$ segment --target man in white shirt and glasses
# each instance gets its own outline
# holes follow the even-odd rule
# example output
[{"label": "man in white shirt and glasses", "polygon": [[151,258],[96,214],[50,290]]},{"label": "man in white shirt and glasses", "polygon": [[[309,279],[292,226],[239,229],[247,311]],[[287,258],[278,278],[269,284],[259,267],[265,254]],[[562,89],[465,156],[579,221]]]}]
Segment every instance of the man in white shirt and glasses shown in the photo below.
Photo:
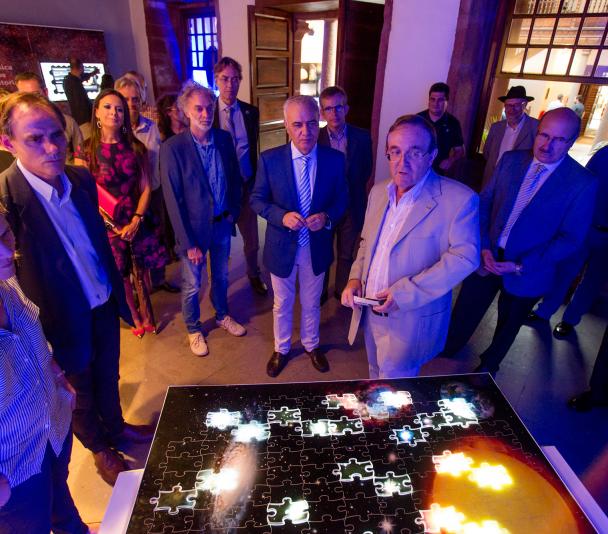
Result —
[{"label": "man in white shirt and glasses", "polygon": [[[348,341],[353,344],[359,325],[364,328],[370,378],[388,378],[418,375],[421,366],[443,349],[450,319],[451,290],[479,265],[478,196],[465,185],[439,175],[432,170],[432,163],[438,152],[435,130],[427,120],[419,116],[406,115],[398,118],[389,130],[386,143],[386,153],[389,160],[390,178],[375,185],[371,190],[358,253],[350,273],[350,278],[342,296],[342,304],[354,309]],[[365,297],[376,304],[362,305],[355,301],[355,297]]]}]

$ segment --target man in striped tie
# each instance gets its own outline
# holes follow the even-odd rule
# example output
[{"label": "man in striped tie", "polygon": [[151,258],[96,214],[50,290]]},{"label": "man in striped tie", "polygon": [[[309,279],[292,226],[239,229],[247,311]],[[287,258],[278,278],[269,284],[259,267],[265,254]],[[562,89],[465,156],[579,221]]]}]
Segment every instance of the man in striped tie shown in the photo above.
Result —
[{"label": "man in striped tie", "polygon": [[568,155],[568,151],[575,141],[580,130],[580,118],[569,108],[560,108],[544,114],[538,129],[532,150],[517,150],[504,153],[490,181],[481,194],[480,217],[482,266],[465,280],[454,308],[444,356],[449,357],[460,351],[470,338],[497,294],[499,292],[497,325],[491,344],[480,357],[481,363],[475,371],[489,372],[494,376],[534,305],[553,285],[557,264],[581,246],[587,233],[593,212],[597,184],[593,175]]},{"label": "man in striped tie", "polygon": [[329,147],[317,145],[319,130],[319,109],[315,100],[307,95],[288,98],[284,105],[284,120],[290,143],[263,152],[260,157],[255,185],[251,195],[251,206],[259,215],[267,220],[264,254],[264,265],[269,270],[274,294],[273,317],[274,351],[267,365],[268,376],[276,377],[287,364],[291,347],[292,320],[297,278],[300,288],[301,318],[301,342],[314,367],[321,372],[329,371],[328,360],[319,347],[320,298],[323,287],[324,274],[333,260],[332,229],[342,216],[346,208],[348,191],[345,179],[343,154]]}]

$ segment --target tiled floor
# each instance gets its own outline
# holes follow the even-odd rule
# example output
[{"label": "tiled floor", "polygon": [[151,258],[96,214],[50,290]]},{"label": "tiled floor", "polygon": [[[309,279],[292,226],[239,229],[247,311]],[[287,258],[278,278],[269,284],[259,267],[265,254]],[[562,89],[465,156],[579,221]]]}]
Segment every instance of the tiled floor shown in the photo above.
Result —
[{"label": "tiled floor", "polygon": [[[174,384],[219,384],[273,382],[265,373],[265,365],[272,351],[272,298],[255,296],[250,290],[245,274],[241,240],[233,240],[229,298],[232,314],[246,325],[248,332],[245,338],[235,338],[215,327],[208,298],[205,293],[202,306],[210,351],[208,358],[197,358],[190,353],[180,312],[179,296],[162,293],[153,295],[153,304],[162,329],[158,336],[147,335],[140,341],[126,329],[122,331],[121,379],[120,390],[125,418],[132,423],[154,422],[159,415],[167,386]],[[589,470],[602,454],[608,454],[608,409],[597,410],[588,414],[573,413],[565,407],[565,401],[572,395],[585,389],[608,315],[608,307],[601,301],[592,314],[588,314],[577,329],[578,337],[570,341],[555,341],[548,325],[538,329],[523,327],[496,380],[539,444],[556,446],[578,475],[587,481]],[[362,339],[351,349],[346,342],[350,312],[332,298],[322,309],[321,338],[331,364],[330,373],[320,374],[311,365],[299,344],[294,347],[296,356],[276,381],[286,382],[367,378],[367,364]],[[84,520],[89,523],[100,523],[111,494],[111,488],[96,474],[91,455],[75,440],[69,481],[73,496]],[[456,360],[434,359],[423,368],[422,374],[444,374],[471,371],[477,363],[476,356],[489,342],[495,318],[493,306],[467,348]],[[129,450],[132,467],[143,467],[148,452],[145,445]],[[602,508],[608,512],[608,490],[594,492]],[[169,269],[169,277],[177,281],[177,265]],[[607,478],[600,472],[599,481]],[[553,324],[562,316],[556,314]]]}]

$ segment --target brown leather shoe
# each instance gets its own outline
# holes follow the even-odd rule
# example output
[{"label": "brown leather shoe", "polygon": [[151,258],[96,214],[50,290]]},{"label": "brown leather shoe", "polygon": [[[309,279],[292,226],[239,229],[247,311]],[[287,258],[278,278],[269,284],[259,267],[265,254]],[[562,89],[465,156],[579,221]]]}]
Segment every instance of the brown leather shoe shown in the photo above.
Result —
[{"label": "brown leather shoe", "polygon": [[273,352],[271,357],[267,364],[267,375],[274,378],[274,377],[278,376],[287,364],[289,359],[288,355],[284,355],[278,352]]},{"label": "brown leather shoe", "polygon": [[131,469],[120,453],[117,451],[108,447],[96,453],[93,453],[95,464],[98,472],[103,480],[110,485],[114,486],[119,473]]},{"label": "brown leather shoe", "polygon": [[306,351],[309,356],[314,367],[320,372],[324,373],[329,371],[330,367],[327,359],[325,355],[318,347],[309,352]]},{"label": "brown leather shoe", "polygon": [[154,435],[155,426],[151,425],[134,425],[125,423],[122,431],[119,435],[115,436],[112,440],[113,443],[127,442],[136,443],[145,443],[151,441]]}]

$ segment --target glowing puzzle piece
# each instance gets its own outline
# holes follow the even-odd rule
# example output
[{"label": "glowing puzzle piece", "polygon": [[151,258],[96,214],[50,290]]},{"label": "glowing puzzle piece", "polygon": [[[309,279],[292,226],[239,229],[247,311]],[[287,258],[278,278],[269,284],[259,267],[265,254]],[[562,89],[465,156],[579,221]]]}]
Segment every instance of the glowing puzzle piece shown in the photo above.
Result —
[{"label": "glowing puzzle piece", "polygon": [[340,396],[335,394],[326,395],[326,399],[321,401],[321,403],[326,405],[328,409],[332,409],[332,410],[341,408],[349,410],[356,410],[360,407],[360,403],[358,399],[355,394],[349,393]]},{"label": "glowing puzzle piece", "polygon": [[388,471],[384,477],[374,477],[374,482],[376,494],[383,497],[390,497],[396,494],[401,495],[407,495],[412,494],[413,490],[410,477],[408,474],[396,475],[392,471]]},{"label": "glowing puzzle piece", "polygon": [[388,407],[398,409],[412,404],[412,398],[410,393],[406,391],[382,391],[379,395],[381,402]]},{"label": "glowing puzzle piece", "polygon": [[474,410],[474,406],[462,398],[456,398],[452,399],[443,399],[438,401],[439,406],[450,426],[460,426],[463,428],[467,428],[472,425],[479,424],[478,418]]},{"label": "glowing puzzle piece", "polygon": [[480,488],[490,488],[496,491],[499,491],[513,484],[513,480],[506,469],[503,465],[491,465],[486,462],[482,462],[479,467],[472,469],[468,478]]},{"label": "glowing puzzle piece", "polygon": [[346,416],[342,416],[339,420],[329,420],[329,431],[330,435],[338,435],[342,436],[348,434],[360,434],[364,433],[364,428],[362,420],[360,418],[350,419]]},{"label": "glowing puzzle piece", "polygon": [[353,482],[358,478],[360,481],[374,479],[374,469],[371,461],[363,461],[361,462],[354,458],[350,458],[347,463],[338,463],[338,468],[333,470],[332,473],[340,478],[340,481],[346,481]]},{"label": "glowing puzzle piece", "polygon": [[445,412],[435,412],[431,414],[426,413],[422,413],[418,414],[414,421],[415,424],[422,428],[432,428],[437,431],[446,426],[451,426],[449,421],[446,417]]},{"label": "glowing puzzle piece", "polygon": [[291,409],[285,406],[281,406],[280,410],[269,410],[267,413],[267,420],[269,424],[273,424],[277,423],[284,427],[288,426],[293,423],[301,423],[301,410],[297,408],[295,409]]},{"label": "glowing puzzle piece", "polygon": [[241,422],[241,411],[230,412],[226,409],[222,408],[217,412],[208,412],[205,423],[207,427],[214,428],[221,430],[225,430],[230,427],[237,427]]},{"label": "glowing puzzle piece", "polygon": [[361,411],[361,417],[363,420],[376,419],[386,419],[390,418],[390,413],[385,405],[380,403],[375,403],[371,405],[365,405],[365,409]]},{"label": "glowing puzzle piece", "polygon": [[429,435],[429,433],[424,431],[420,428],[413,428],[407,425],[399,429],[392,429],[389,438],[397,441],[397,444],[407,444],[412,447],[416,446],[419,443],[428,441],[426,439]]},{"label": "glowing puzzle piece", "polygon": [[160,512],[164,511],[171,515],[177,515],[181,509],[193,509],[197,495],[197,490],[182,490],[181,484],[177,484],[169,491],[165,491],[159,490],[159,495],[150,499],[150,504],[155,504],[154,512]]},{"label": "glowing puzzle piece", "polygon": [[233,491],[239,486],[239,475],[237,469],[227,468],[223,468],[218,472],[214,472],[212,469],[202,470],[198,472],[196,478],[195,489],[201,491],[208,491],[213,494],[216,495],[226,491]]},{"label": "glowing puzzle piece", "polygon": [[509,530],[500,526],[499,522],[492,520],[483,520],[479,523],[473,522],[465,523],[461,529],[462,534],[510,534]]},{"label": "glowing puzzle piece", "polygon": [[321,420],[314,421],[306,420],[301,422],[300,430],[302,437],[323,436],[330,436],[330,421],[326,419],[319,419]]},{"label": "glowing puzzle piece", "polygon": [[309,518],[309,508],[306,500],[298,500],[294,501],[289,497],[284,497],[281,503],[268,503],[267,508],[267,520],[269,526],[284,526],[286,521],[290,521],[292,525],[302,524],[308,522]]},{"label": "glowing puzzle piece", "polygon": [[453,506],[443,507],[436,503],[432,503],[429,510],[419,510],[421,516],[415,519],[416,523],[424,527],[424,532],[430,534],[454,533],[462,531],[465,515],[459,512]]},{"label": "glowing puzzle piece", "polygon": [[270,436],[270,425],[267,423],[262,424],[257,421],[253,420],[245,424],[239,424],[236,429],[231,430],[231,434],[234,438],[236,442],[248,443],[254,440],[259,442],[267,440]]},{"label": "glowing puzzle piece", "polygon": [[455,477],[459,477],[464,473],[468,473],[472,471],[471,465],[474,463],[474,460],[468,457],[463,453],[453,453],[447,449],[440,455],[433,455],[432,460],[435,465],[436,472],[440,474],[448,474]]}]

